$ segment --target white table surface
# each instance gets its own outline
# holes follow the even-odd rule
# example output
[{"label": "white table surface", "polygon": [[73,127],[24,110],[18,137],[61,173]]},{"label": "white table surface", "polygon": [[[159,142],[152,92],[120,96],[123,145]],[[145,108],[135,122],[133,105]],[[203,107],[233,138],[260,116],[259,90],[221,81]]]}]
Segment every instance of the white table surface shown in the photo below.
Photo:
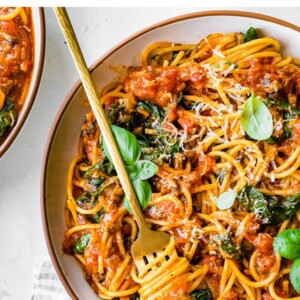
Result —
[{"label": "white table surface", "polygon": [[[40,205],[40,178],[43,155],[45,146],[52,123],[60,106],[71,88],[78,79],[77,73],[51,8],[45,8],[46,24],[46,54],[42,82],[33,108],[20,134],[7,153],[0,160],[0,300],[8,299],[13,300],[30,299],[32,294],[34,265],[36,261],[47,257],[48,253],[43,233]],[[187,13],[204,10],[222,9],[221,7],[205,8],[201,7],[195,8],[190,7],[186,8],[179,7],[167,8],[121,8],[115,7],[113,8],[72,8],[68,10],[88,65],[90,65],[108,50],[122,40],[147,26],[168,18]],[[234,8],[234,9],[258,12],[280,18],[300,26],[300,8],[244,8]]]}]

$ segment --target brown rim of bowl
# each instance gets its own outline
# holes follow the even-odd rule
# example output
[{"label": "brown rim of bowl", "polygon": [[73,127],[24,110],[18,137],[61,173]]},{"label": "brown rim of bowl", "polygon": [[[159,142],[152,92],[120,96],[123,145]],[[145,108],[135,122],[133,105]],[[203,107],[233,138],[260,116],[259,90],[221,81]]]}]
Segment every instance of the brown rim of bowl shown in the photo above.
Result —
[{"label": "brown rim of bowl", "polygon": [[[41,210],[43,223],[43,227],[47,246],[52,262],[59,277],[63,285],[71,298],[75,300],[79,300],[78,298],[69,284],[59,264],[51,241],[46,210],[46,202],[45,191],[47,167],[50,151],[57,128],[64,112],[75,94],[81,86],[81,82],[79,79],[68,94],[58,112],[49,134],[49,135],[45,149],[42,165],[41,184]],[[280,19],[261,14],[243,11],[221,10],[216,10],[212,11],[197,12],[183,15],[176,17],[170,18],[164,21],[162,21],[139,31],[121,42],[105,54],[90,67],[90,71],[92,72],[101,64],[115,52],[122,47],[143,34],[144,34],[153,30],[179,21],[201,17],[216,16],[232,16],[252,18],[271,22],[294,30],[300,32],[300,27]]]},{"label": "brown rim of bowl", "polygon": [[[41,80],[44,63],[45,53],[46,28],[45,23],[45,18],[44,9],[40,7],[38,10],[40,31],[41,31],[40,49],[39,53],[34,53],[34,56],[39,56],[40,58],[39,63],[37,67],[36,79],[29,99],[26,99],[26,103],[22,109],[16,124],[9,133],[0,146],[0,159],[5,154],[8,149],[16,139],[26,120],[30,112],[36,97]],[[34,28],[34,36],[36,36],[36,32]]]}]

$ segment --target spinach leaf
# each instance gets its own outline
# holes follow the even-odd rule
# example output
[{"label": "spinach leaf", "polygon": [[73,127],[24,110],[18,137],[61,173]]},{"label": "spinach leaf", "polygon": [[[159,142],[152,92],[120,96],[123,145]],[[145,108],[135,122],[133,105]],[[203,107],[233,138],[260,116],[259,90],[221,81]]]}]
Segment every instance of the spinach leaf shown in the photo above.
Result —
[{"label": "spinach leaf", "polygon": [[258,217],[262,219],[262,224],[278,224],[292,217],[297,211],[300,207],[300,192],[294,195],[286,198],[281,198],[261,193],[254,187],[246,184],[245,188],[240,191],[237,196],[238,201],[246,208],[254,213]]},{"label": "spinach leaf", "polygon": [[258,191],[255,187],[248,185],[247,185],[238,193],[237,198],[242,205],[246,208],[251,211],[256,215],[263,219],[267,219],[269,216],[269,212],[267,206],[267,202],[263,194]]},{"label": "spinach leaf", "polygon": [[300,230],[298,229],[294,229],[290,228],[281,232],[275,239],[273,243],[273,246],[276,252],[280,254],[282,257],[293,260],[297,258],[300,258]]},{"label": "spinach leaf", "polygon": [[91,221],[94,223],[95,223],[99,224],[104,214],[104,211],[105,213],[103,206],[99,211],[91,216],[90,217]]},{"label": "spinach leaf", "polygon": [[88,245],[90,241],[91,237],[91,235],[89,234],[83,234],[78,240],[73,248],[74,253],[83,254],[85,249]]},{"label": "spinach leaf", "polygon": [[235,242],[233,237],[232,234],[226,234],[228,235],[223,234],[221,238],[221,249],[227,253],[228,254],[232,256],[232,258],[236,258],[240,257],[241,253],[240,248]]},{"label": "spinach leaf", "polygon": [[85,191],[76,199],[76,203],[80,206],[82,207],[84,203],[88,202],[89,203],[93,206],[97,203],[96,198],[97,197],[109,186],[113,184],[113,182],[109,182],[105,184],[102,184],[96,191],[92,192]]},{"label": "spinach leaf", "polygon": [[173,145],[167,146],[163,149],[159,149],[152,147],[144,147],[140,150],[142,150],[142,158],[146,160],[148,160],[156,164],[161,164],[165,161],[170,164],[174,155],[174,154],[179,152],[179,143],[177,142]]},{"label": "spinach leaf", "polygon": [[152,116],[160,118],[164,118],[165,114],[164,110],[153,104],[153,103],[145,101],[141,101],[139,102],[138,103],[138,107],[140,107],[148,111]]},{"label": "spinach leaf", "polygon": [[273,196],[267,196],[268,202],[268,207],[271,215],[270,218],[269,218],[272,224],[278,224],[284,221],[285,220],[290,219],[297,211],[300,207],[300,193],[297,193],[296,195],[290,196],[286,198],[281,198]]},{"label": "spinach leaf", "polygon": [[297,107],[293,107],[289,102],[284,99],[275,97],[267,97],[266,100],[266,105],[269,107],[275,107],[277,111],[278,110],[286,114],[284,117],[285,120],[290,120],[294,118],[298,115],[300,115],[300,111]]},{"label": "spinach leaf", "polygon": [[219,196],[216,200],[216,205],[219,209],[224,210],[228,209],[232,207],[235,201],[236,195],[236,194],[233,190],[229,188],[228,191],[225,192],[220,195]]},{"label": "spinach leaf", "polygon": [[166,131],[161,129],[156,129],[156,135],[151,135],[147,136],[148,145],[141,148],[142,154],[142,158],[150,161],[157,164],[161,164],[164,161],[170,163],[175,154],[179,152],[180,148],[179,142],[177,136],[173,134],[173,135]]},{"label": "spinach leaf", "polygon": [[105,178],[103,177],[98,177],[96,178],[89,178],[88,180],[89,184],[93,185],[95,189],[96,188],[99,187],[105,180]]},{"label": "spinach leaf", "polygon": [[250,27],[244,35],[244,41],[245,43],[258,38],[258,33],[256,28]]},{"label": "spinach leaf", "polygon": [[0,112],[0,139],[5,136],[5,135],[14,124],[17,118],[17,109],[15,105],[11,100],[7,98],[1,111]]},{"label": "spinach leaf", "polygon": [[283,121],[284,132],[282,136],[278,137],[272,135],[269,139],[265,141],[271,144],[278,144],[291,137],[292,133],[291,127],[289,126],[289,122],[294,119],[298,116],[300,115],[300,111],[298,108],[291,106],[291,104],[285,100],[281,98],[275,98],[267,97],[265,102],[268,108],[269,107],[274,107],[278,113],[282,115]]},{"label": "spinach leaf", "polygon": [[136,135],[137,140],[141,147],[147,147],[149,146],[149,142],[146,136],[142,134],[141,134],[137,136]]},{"label": "spinach leaf", "polygon": [[93,197],[97,197],[102,194],[103,191],[109,186],[113,184],[113,181],[109,182],[105,184],[103,184],[94,192],[90,193]]},{"label": "spinach leaf", "polygon": [[[152,192],[150,184],[145,180],[138,179],[132,182],[133,186],[136,196],[139,201],[141,208],[144,209],[148,206],[151,199],[151,196]],[[127,196],[125,196],[124,199],[124,205],[127,210],[131,213],[132,213],[128,200]]]},{"label": "spinach leaf", "polygon": [[224,251],[229,257],[235,259],[239,259],[241,256],[241,249],[239,245],[237,245],[232,234],[233,233],[228,232],[227,233],[223,233],[215,235],[211,238],[210,243],[216,247],[218,247]]},{"label": "spinach leaf", "polygon": [[265,140],[267,143],[272,144],[276,144],[280,143],[289,138],[292,136],[292,131],[290,127],[286,121],[285,120],[284,128],[284,132],[282,136],[278,137],[272,135],[271,137]]},{"label": "spinach leaf", "polygon": [[204,289],[202,290],[195,290],[189,295],[193,298],[191,299],[200,300],[213,300],[212,295],[209,289]]},{"label": "spinach leaf", "polygon": [[89,193],[86,191],[84,192],[76,199],[76,203],[80,206],[82,206],[83,203],[87,202],[91,202],[91,198],[89,197],[91,197],[90,193]]},{"label": "spinach leaf", "polygon": [[98,163],[97,163],[91,167],[83,174],[83,178],[87,179],[92,176],[93,173],[101,170],[102,171],[111,176],[114,172],[115,170],[114,165],[110,162],[105,159]]},{"label": "spinach leaf", "polygon": [[273,129],[273,121],[272,116],[269,110],[265,104],[258,98],[252,94],[248,99],[244,105],[241,118],[241,123],[243,128],[248,135],[252,138],[259,141],[268,139],[272,135]]},{"label": "spinach leaf", "polygon": [[299,277],[300,271],[300,257],[298,257],[293,263],[290,270],[290,277],[291,283],[296,291],[300,294],[300,275]]},{"label": "spinach leaf", "polygon": [[112,104],[105,110],[105,112],[106,116],[110,123],[111,124],[117,124],[119,123],[119,119],[120,115],[124,114],[125,108],[125,107],[124,103],[120,103],[116,102]]},{"label": "spinach leaf", "polygon": [[105,180],[105,177],[100,175],[102,174],[99,172],[102,171],[110,175],[113,175],[110,173],[113,173],[114,169],[113,165],[110,162],[106,163],[110,166],[112,166],[112,169],[110,170],[106,170],[105,166],[104,161],[100,161],[102,162],[96,164],[91,167],[83,174],[83,178],[87,179],[88,183],[91,185],[91,189],[95,191]]},{"label": "spinach leaf", "polygon": [[[144,117],[144,119],[142,115],[143,121],[143,125],[141,126],[147,129],[154,129],[159,128],[165,117],[165,111],[161,108],[148,101],[141,101],[137,104],[138,108],[142,108],[148,112],[149,116]],[[137,119],[141,119],[141,114],[139,118]]]}]

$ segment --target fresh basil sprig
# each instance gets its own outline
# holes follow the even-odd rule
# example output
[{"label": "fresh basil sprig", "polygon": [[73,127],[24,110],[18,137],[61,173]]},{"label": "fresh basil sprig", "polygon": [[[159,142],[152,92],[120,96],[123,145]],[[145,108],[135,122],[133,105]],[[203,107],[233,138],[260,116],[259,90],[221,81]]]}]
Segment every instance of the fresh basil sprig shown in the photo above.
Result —
[{"label": "fresh basil sprig", "polygon": [[252,93],[244,105],[241,118],[241,123],[243,128],[248,135],[252,138],[259,141],[264,140],[270,138],[273,132],[273,121],[272,116],[269,110],[265,104],[258,98]]},{"label": "fresh basil sprig", "polygon": [[[123,160],[129,177],[132,182],[135,193],[140,205],[142,209],[145,209],[148,205],[150,201],[152,192],[150,184],[146,180],[154,176],[158,169],[158,166],[150,161],[146,160],[139,160],[141,155],[141,151],[140,146],[135,135],[131,133],[125,129],[115,125],[111,125],[111,129]],[[112,159],[107,147],[105,141],[103,141],[103,148],[108,159],[112,162]],[[127,197],[125,195],[124,202],[125,207],[131,214],[131,210],[128,201]]]},{"label": "fresh basil sprig", "polygon": [[290,279],[291,283],[296,291],[300,294],[300,276],[299,278],[300,270],[300,230],[298,229],[292,228],[285,230],[278,235],[273,242],[273,246],[276,252],[280,254],[283,257],[289,259],[294,260],[290,270]]}]

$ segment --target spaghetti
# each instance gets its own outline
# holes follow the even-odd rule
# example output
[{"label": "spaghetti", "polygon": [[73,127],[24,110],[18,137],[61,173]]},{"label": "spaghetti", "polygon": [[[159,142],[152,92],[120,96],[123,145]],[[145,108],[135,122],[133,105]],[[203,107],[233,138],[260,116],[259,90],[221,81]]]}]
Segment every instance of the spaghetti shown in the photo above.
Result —
[{"label": "spaghetti", "polygon": [[24,104],[27,94],[31,77],[31,73],[33,61],[33,34],[31,20],[31,12],[30,8],[18,7],[13,8],[9,7],[0,7],[0,143],[2,142],[16,122],[19,114]]},{"label": "spaghetti", "polygon": [[[300,299],[300,295],[294,290],[289,278],[291,261],[281,258],[274,250],[272,244],[277,234],[287,228],[300,228],[299,200],[300,196],[300,120],[299,116],[300,70],[295,59],[281,54],[279,41],[269,37],[258,38],[256,30],[251,27],[252,37],[239,33],[211,34],[195,45],[182,45],[164,42],[149,45],[141,55],[142,67],[129,67],[125,80],[119,84],[111,84],[103,90],[100,100],[111,123],[122,127],[134,133],[141,146],[143,158],[158,164],[158,171],[150,180],[152,191],[152,199],[143,213],[151,229],[167,232],[171,237],[170,245],[161,256],[138,273],[130,253],[130,248],[138,233],[136,222],[123,205],[124,193],[114,169],[101,147],[101,133],[92,112],[88,113],[82,128],[78,151],[70,166],[67,187],[68,196],[65,213],[68,227],[63,244],[64,250],[77,258],[83,266],[85,277],[102,299],[240,299],[261,300]],[[271,137],[260,141],[252,139],[244,130],[240,122],[244,105],[252,93],[268,107],[273,119],[273,132]],[[223,210],[216,199],[228,191],[235,195],[231,206]]]}]

